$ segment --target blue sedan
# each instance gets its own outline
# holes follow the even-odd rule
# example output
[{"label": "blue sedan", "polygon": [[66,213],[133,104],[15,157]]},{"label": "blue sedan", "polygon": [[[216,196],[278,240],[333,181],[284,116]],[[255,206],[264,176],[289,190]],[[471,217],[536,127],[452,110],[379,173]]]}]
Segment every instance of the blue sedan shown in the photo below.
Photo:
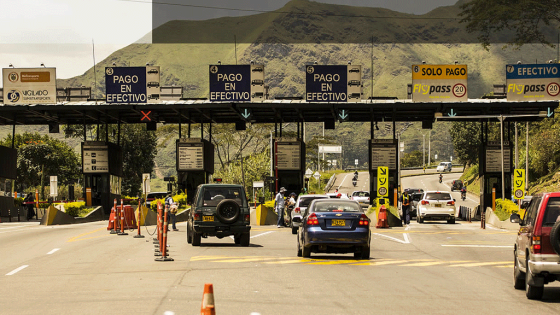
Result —
[{"label": "blue sedan", "polygon": [[370,221],[363,211],[360,205],[356,201],[336,199],[315,199],[310,205],[301,218],[296,219],[301,222],[297,237],[298,247],[297,256],[310,257],[311,252],[318,253],[354,253],[354,257],[358,259],[370,259],[370,246],[371,236],[369,228],[370,226]]}]

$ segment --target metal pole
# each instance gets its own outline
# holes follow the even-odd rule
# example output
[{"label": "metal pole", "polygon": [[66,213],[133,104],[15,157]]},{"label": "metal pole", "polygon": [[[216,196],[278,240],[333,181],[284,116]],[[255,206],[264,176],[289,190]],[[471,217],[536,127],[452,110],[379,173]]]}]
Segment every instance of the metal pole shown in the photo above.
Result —
[{"label": "metal pole", "polygon": [[514,123],[515,133],[515,169],[519,168],[518,167],[518,135],[517,126],[517,122]]},{"label": "metal pole", "polygon": [[501,141],[501,173],[502,185],[501,190],[502,200],[505,200],[505,183],[504,164],[504,150],[503,131],[503,122],[504,118],[501,114],[499,119],[500,121]]},{"label": "metal pole", "polygon": [[428,134],[428,163],[427,162],[428,167],[430,166],[431,162],[431,140],[430,142],[431,138],[431,129]]},{"label": "metal pole", "polygon": [[423,168],[425,168],[425,134],[423,134],[423,153],[422,151],[423,155]]},{"label": "metal pole", "polygon": [[525,174],[526,178],[525,183],[525,191],[528,191],[529,174],[528,161],[528,155],[529,141],[528,143],[529,137],[529,126],[527,121],[526,124],[526,155],[525,170],[526,170]]}]

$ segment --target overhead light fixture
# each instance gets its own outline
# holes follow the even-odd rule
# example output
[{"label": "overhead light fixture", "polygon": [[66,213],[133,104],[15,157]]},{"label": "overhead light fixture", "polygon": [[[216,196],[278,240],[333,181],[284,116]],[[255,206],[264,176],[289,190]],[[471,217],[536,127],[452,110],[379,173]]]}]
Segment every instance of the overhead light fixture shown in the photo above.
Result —
[{"label": "overhead light fixture", "polygon": [[45,64],[43,63],[41,63],[40,66],[45,67]]},{"label": "overhead light fixture", "polygon": [[218,65],[221,65],[221,60],[218,60],[217,64],[218,62]]},{"label": "overhead light fixture", "polygon": [[377,130],[378,132],[379,128],[377,122],[375,124],[375,130]]},{"label": "overhead light fixture", "polygon": [[9,67],[14,68],[13,64],[11,63],[10,62]]},{"label": "overhead light fixture", "polygon": [[116,65],[115,61],[114,63],[113,61],[112,66],[115,67]]}]

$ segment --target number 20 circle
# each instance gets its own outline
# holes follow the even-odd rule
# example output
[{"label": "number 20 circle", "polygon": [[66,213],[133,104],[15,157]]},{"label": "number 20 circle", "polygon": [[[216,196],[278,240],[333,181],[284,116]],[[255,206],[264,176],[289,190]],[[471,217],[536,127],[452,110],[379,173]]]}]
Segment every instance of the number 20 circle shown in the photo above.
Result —
[{"label": "number 20 circle", "polygon": [[454,96],[459,98],[464,96],[466,94],[467,90],[466,86],[460,83],[454,85],[452,91]]},{"label": "number 20 circle", "polygon": [[554,81],[547,86],[547,93],[551,96],[553,97],[559,95],[560,93],[560,85]]}]

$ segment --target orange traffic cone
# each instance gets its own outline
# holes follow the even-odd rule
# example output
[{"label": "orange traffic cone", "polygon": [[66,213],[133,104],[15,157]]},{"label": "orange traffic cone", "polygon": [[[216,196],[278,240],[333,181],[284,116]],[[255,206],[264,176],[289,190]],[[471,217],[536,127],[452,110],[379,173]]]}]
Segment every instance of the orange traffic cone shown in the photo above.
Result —
[{"label": "orange traffic cone", "polygon": [[376,228],[389,228],[387,217],[387,211],[385,206],[383,204],[379,209],[378,217],[378,221],[376,225]]},{"label": "orange traffic cone", "polygon": [[215,309],[213,291],[213,285],[211,284],[205,284],[202,301],[201,308],[201,315],[214,315],[216,314]]}]

